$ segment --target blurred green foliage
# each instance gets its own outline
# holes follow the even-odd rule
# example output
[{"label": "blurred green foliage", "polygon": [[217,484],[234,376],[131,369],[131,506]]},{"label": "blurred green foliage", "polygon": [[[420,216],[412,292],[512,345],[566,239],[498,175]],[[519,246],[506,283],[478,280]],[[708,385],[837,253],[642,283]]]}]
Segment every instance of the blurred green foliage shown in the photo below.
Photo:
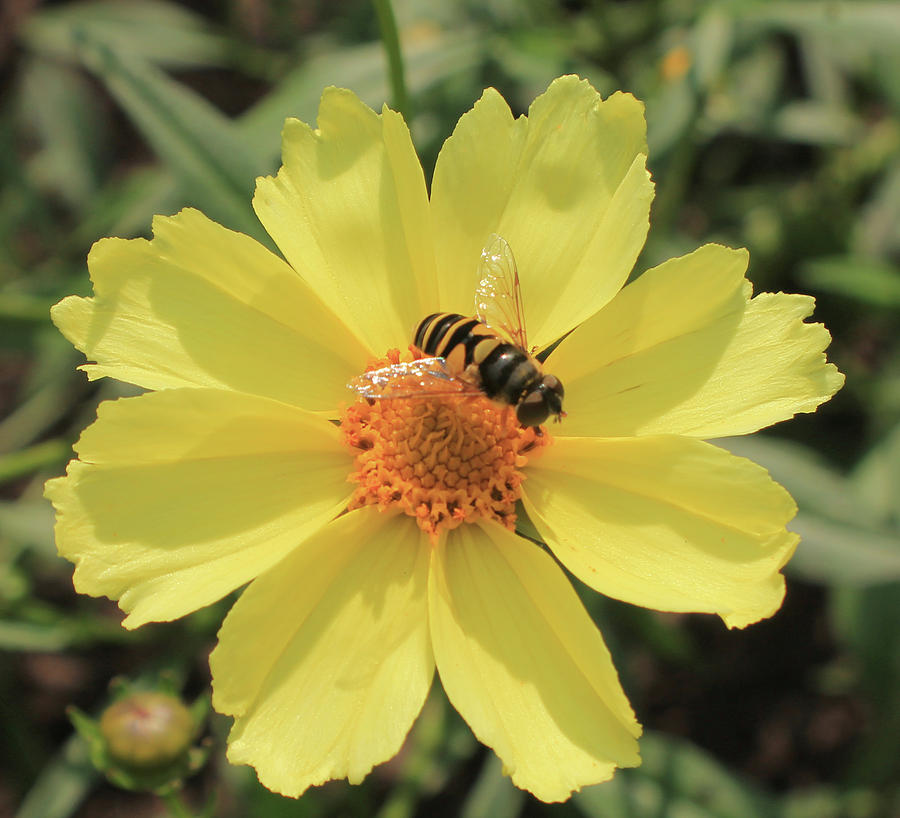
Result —
[{"label": "blurred green foliage", "polygon": [[[628,89],[647,103],[651,168],[657,184],[651,233],[638,270],[711,240],[748,248],[757,289],[810,292],[835,339],[830,356],[848,376],[846,388],[820,412],[781,426],[772,436],[726,441],[725,445],[766,465],[799,501],[795,527],[805,538],[789,568],[792,579],[785,608],[774,620],[736,635],[700,617],[669,617],[585,597],[616,657],[627,690],[649,732],[642,743],[645,764],[560,806],[541,806],[514,788],[435,689],[401,756],[358,787],[330,784],[295,802],[266,793],[248,770],[228,767],[221,755],[227,720],[212,724],[220,751],[187,798],[199,804],[212,793],[222,816],[523,816],[553,814],[602,818],[884,817],[900,813],[900,160],[900,4],[830,0],[563,0],[396,1],[415,139],[429,176],[442,141],[485,86],[495,85],[519,113],[559,73],[579,72],[604,93]],[[116,383],[87,384],[75,368],[81,359],[48,323],[48,307],[65,294],[88,292],[85,254],[95,238],[147,234],[152,216],[190,205],[271,245],[249,208],[254,178],[278,167],[281,123],[288,114],[313,122],[323,86],[348,86],[375,108],[390,99],[391,87],[374,8],[362,0],[338,3],[249,0],[195,4],[148,0],[19,1],[5,4],[0,36],[0,515],[0,716],[4,728],[0,813],[49,818],[103,814],[137,796],[103,789],[63,714],[70,701],[98,712],[107,680],[118,672],[172,671],[197,693],[207,685],[205,658],[224,608],[221,604],[178,623],[125,633],[110,606],[73,595],[70,566],[54,556],[51,510],[41,498],[42,482],[62,470],[71,442],[91,419],[97,402],[126,392]]]}]

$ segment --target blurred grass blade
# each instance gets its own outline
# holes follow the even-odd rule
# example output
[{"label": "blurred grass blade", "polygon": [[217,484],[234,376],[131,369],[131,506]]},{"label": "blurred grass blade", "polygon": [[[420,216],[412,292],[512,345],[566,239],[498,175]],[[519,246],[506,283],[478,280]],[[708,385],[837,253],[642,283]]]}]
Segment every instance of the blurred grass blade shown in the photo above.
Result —
[{"label": "blurred grass blade", "polygon": [[107,151],[105,124],[94,84],[75,66],[36,57],[25,62],[22,68],[19,102],[22,118],[29,123],[40,147],[28,161],[30,176],[41,189],[55,191],[73,208],[84,208],[97,188],[101,169],[101,158]]},{"label": "blurred grass blade", "polygon": [[697,87],[705,92],[714,87],[730,60],[734,38],[734,19],[721,7],[714,4],[699,17],[691,35],[693,58],[692,72]]},{"label": "blurred grass blade", "polygon": [[854,483],[826,466],[813,451],[797,444],[770,439],[757,435],[751,438],[733,438],[721,442],[729,451],[760,463],[792,494],[800,510],[788,527],[804,538],[788,566],[789,571],[797,573],[810,581],[838,586],[868,585],[900,580],[900,531],[890,525],[880,525],[883,516],[868,495],[859,491]]},{"label": "blurred grass blade", "polygon": [[[281,130],[286,117],[293,116],[314,124],[323,88],[329,85],[351,88],[369,105],[378,108],[388,96],[389,88],[383,69],[383,56],[380,42],[337,48],[329,47],[286,74],[274,89],[230,124],[245,148],[254,169],[253,176],[273,170],[277,166],[281,148]],[[171,170],[138,167],[125,180],[117,179],[99,192],[92,208],[78,227],[77,235],[90,242],[99,235],[131,236],[141,234],[154,214],[172,212],[179,200],[176,181]],[[409,88],[417,93],[446,77],[474,64],[482,52],[484,42],[473,29],[448,33],[434,31],[409,38],[404,47],[407,64],[414,73],[410,78]]]},{"label": "blurred grass blade", "polygon": [[252,211],[250,203],[254,181],[260,170],[250,150],[230,120],[205,100],[148,63],[114,52],[101,44],[85,42],[83,46],[88,63],[163,161],[167,164],[187,196],[188,201],[228,227],[250,234],[263,241],[268,240]]},{"label": "blurred grass blade", "polygon": [[21,36],[26,45],[35,51],[57,59],[80,60],[84,38],[103,43],[114,50],[169,67],[223,66],[232,48],[225,37],[212,33],[203,18],[181,6],[159,0],[102,0],[98,2],[65,3],[31,15],[22,29]]},{"label": "blurred grass blade", "polygon": [[[320,98],[325,87],[332,85],[351,89],[367,104],[379,110],[391,91],[383,67],[383,50],[380,43],[373,42],[336,49],[329,43],[322,43],[322,50],[285,75],[274,89],[237,119],[235,124],[261,165],[277,161],[280,149],[280,133],[285,117],[293,116],[309,123],[315,123]],[[477,64],[486,47],[486,39],[476,29],[462,29],[447,33],[436,29],[404,37],[403,54],[407,69],[409,93],[418,94],[448,76],[456,75]]]},{"label": "blurred grass blade", "polygon": [[392,92],[391,104],[393,108],[402,114],[408,124],[411,120],[410,102],[406,84],[404,63],[396,19],[390,0],[372,0],[376,12],[383,46],[387,57],[389,74]]},{"label": "blurred grass blade", "polygon": [[[67,343],[51,328],[45,328],[32,346],[36,353],[26,382],[19,385],[16,405],[0,422],[0,456],[23,449],[45,435],[48,429],[71,411],[70,403],[73,396],[84,389],[83,376],[72,371],[81,361],[79,354],[63,345]],[[48,322],[49,308],[48,304],[44,310],[43,323]]]},{"label": "blurred grass blade", "polygon": [[854,231],[853,243],[855,250],[868,256],[884,257],[900,253],[900,230],[896,229],[900,221],[900,161],[896,161],[883,172],[873,195],[860,210],[859,218]]},{"label": "blurred grass blade", "polygon": [[39,443],[25,449],[0,456],[0,484],[25,476],[41,468],[57,465],[65,461],[71,453],[71,446],[64,440],[57,438]]},{"label": "blurred grass blade", "polygon": [[79,736],[73,734],[62,747],[56,757],[48,764],[32,787],[14,818],[67,818],[75,813],[99,776],[90,761],[87,746]]},{"label": "blurred grass blade", "polygon": [[56,555],[53,536],[54,513],[50,504],[42,499],[20,499],[16,501],[0,501],[0,538],[19,544],[26,544],[47,555]]},{"label": "blurred grass blade", "polygon": [[819,784],[787,792],[781,799],[779,818],[857,818],[884,818],[893,814],[887,803],[889,799],[870,790],[858,788],[842,788],[832,785],[823,785]]},{"label": "blurred grass blade", "polygon": [[900,4],[890,0],[879,2],[864,2],[857,0],[850,2],[836,2],[832,0],[757,0],[740,6],[740,15],[746,20],[762,23],[795,32],[816,32],[831,36],[834,41],[842,41],[859,49],[874,48],[897,48],[900,44]]},{"label": "blurred grass blade", "polygon": [[805,580],[837,586],[865,586],[900,581],[900,532],[882,531],[837,522],[818,515],[802,512],[787,526],[801,535],[802,540],[788,567],[789,573],[802,575]]},{"label": "blurred grass blade", "polygon": [[[351,88],[369,105],[378,108],[388,96],[389,88],[383,68],[382,44],[373,42],[338,49],[328,47],[287,74],[273,90],[234,121],[229,121],[216,112],[211,112],[219,127],[230,128],[246,157],[244,164],[251,169],[246,179],[249,190],[256,175],[274,170],[277,165],[281,147],[280,136],[284,118],[294,115],[307,122],[314,122],[323,87],[330,85]],[[101,191],[76,234],[92,241],[97,235],[133,236],[141,233],[154,213],[171,212],[177,205],[177,167],[170,161],[168,171],[145,168],[136,169],[124,182],[120,179]],[[417,94],[446,77],[476,64],[484,50],[485,41],[475,29],[464,29],[450,33],[430,29],[407,38],[404,43],[404,56],[410,72],[409,89]],[[254,218],[253,227],[258,238],[263,238]],[[174,84],[163,75],[156,78]]]},{"label": "blurred grass blade", "polygon": [[24,321],[44,323],[48,320],[50,308],[56,301],[43,297],[35,296],[25,292],[18,292],[10,290],[1,290],[0,295],[0,321]]},{"label": "blurred grass blade", "polygon": [[72,646],[77,641],[73,636],[72,629],[64,624],[50,624],[12,621],[0,619],[0,650],[11,652],[33,652],[48,653],[61,651]]},{"label": "blurred grass blade", "polygon": [[642,765],[638,768],[618,771],[612,781],[588,788],[573,796],[573,803],[586,818],[661,818],[665,816],[689,816],[693,818],[757,818],[772,814],[772,805],[768,797],[747,786],[711,756],[688,742],[658,733],[648,732],[641,739]]},{"label": "blurred grass blade", "polygon": [[460,813],[460,818],[480,818],[485,815],[494,818],[515,818],[521,813],[525,796],[525,792],[515,787],[508,776],[503,774],[503,764],[495,754],[489,753],[485,758],[478,778],[470,790]]},{"label": "blurred grass blade", "polygon": [[857,464],[850,476],[851,482],[858,494],[867,497],[878,521],[885,524],[892,520],[900,524],[900,422],[890,433],[867,453]]},{"label": "blurred grass blade", "polygon": [[52,606],[32,600],[23,604],[19,619],[0,619],[0,651],[49,653],[65,651],[75,648],[100,644],[137,645],[149,635],[129,633],[115,619],[98,617],[93,613],[87,612],[83,615],[57,609]]},{"label": "blurred grass blade", "polygon": [[888,264],[874,259],[850,256],[834,256],[812,260],[807,263],[801,273],[803,282],[811,289],[834,293],[874,306],[890,308],[900,307],[900,271]]},{"label": "blurred grass blade", "polygon": [[171,213],[179,206],[178,185],[171,171],[165,168],[153,166],[137,167],[123,178],[116,178],[99,190],[93,201],[92,208],[86,213],[74,232],[75,239],[88,245],[99,236],[133,237],[145,233],[153,215],[160,213]]},{"label": "blurred grass blade", "polygon": [[[893,782],[894,798],[900,797],[900,791],[897,787],[896,761],[900,755],[900,650],[900,630],[896,627],[900,618],[900,583],[867,590],[843,589],[834,595],[831,612],[834,625],[842,640],[853,648],[856,661],[860,664],[862,681],[871,695],[868,706],[872,709],[867,718],[867,740],[856,749],[856,757],[850,771],[850,781],[876,786],[887,794],[892,790],[888,785]],[[892,814],[885,803],[886,810],[870,814]]]},{"label": "blurred grass blade", "polygon": [[858,489],[854,482],[826,466],[813,451],[797,444],[756,435],[751,438],[733,438],[720,442],[730,451],[758,462],[769,470],[773,478],[790,490],[800,509],[796,517],[788,526],[804,538],[787,568],[811,581],[839,586],[877,584],[900,579],[900,531],[888,524],[881,524],[885,518],[876,504],[876,498]]},{"label": "blurred grass blade", "polygon": [[728,438],[717,442],[725,448],[735,454],[755,461],[767,468],[774,479],[788,489],[801,509],[822,514],[839,521],[853,523],[865,516],[865,498],[857,498],[848,488],[846,479],[834,469],[830,468],[816,452],[806,446],[757,434],[751,437]]},{"label": "blurred grass blade", "polygon": [[780,139],[812,145],[825,145],[848,146],[859,140],[863,132],[862,123],[852,112],[842,107],[810,100],[788,102],[780,109],[774,118],[773,125],[774,132]]}]

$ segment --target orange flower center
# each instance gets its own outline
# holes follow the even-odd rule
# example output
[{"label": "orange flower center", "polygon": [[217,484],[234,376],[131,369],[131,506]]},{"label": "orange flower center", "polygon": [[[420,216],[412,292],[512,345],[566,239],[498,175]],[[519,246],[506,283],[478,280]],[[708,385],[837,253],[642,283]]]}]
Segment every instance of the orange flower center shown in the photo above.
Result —
[{"label": "orange flower center", "polygon": [[[360,399],[346,408],[341,423],[344,441],[355,454],[355,469],[348,479],[358,484],[347,508],[354,509],[374,504],[384,511],[395,508],[415,518],[419,527],[430,535],[433,544],[441,532],[478,519],[491,519],[514,531],[516,519],[515,506],[524,476],[521,471],[531,457],[551,441],[547,433],[519,425],[513,409],[479,396],[409,397],[386,399]],[[390,350],[386,360],[375,362],[371,368],[378,368],[401,361],[398,350]]]}]

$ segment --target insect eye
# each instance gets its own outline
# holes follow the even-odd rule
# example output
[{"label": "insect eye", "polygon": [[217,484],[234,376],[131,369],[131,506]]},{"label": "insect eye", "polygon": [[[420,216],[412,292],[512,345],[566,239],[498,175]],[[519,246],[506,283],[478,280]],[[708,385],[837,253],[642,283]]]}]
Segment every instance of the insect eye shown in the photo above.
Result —
[{"label": "insect eye", "polygon": [[536,389],[526,396],[518,405],[516,409],[516,417],[523,426],[539,426],[547,419],[549,412],[542,390]]},{"label": "insect eye", "polygon": [[565,391],[563,386],[557,377],[553,375],[545,375],[543,379],[543,383],[546,387],[557,395],[560,400],[564,397]]}]

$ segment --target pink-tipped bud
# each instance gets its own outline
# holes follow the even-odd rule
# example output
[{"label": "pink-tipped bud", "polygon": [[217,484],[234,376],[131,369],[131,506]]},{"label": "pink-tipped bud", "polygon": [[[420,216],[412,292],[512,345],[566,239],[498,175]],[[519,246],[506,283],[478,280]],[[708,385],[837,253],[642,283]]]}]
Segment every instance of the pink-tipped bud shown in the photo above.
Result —
[{"label": "pink-tipped bud", "polygon": [[100,720],[100,730],[106,742],[109,756],[117,762],[131,767],[144,768],[159,767],[172,763],[188,750],[194,736],[195,726],[190,711],[179,699],[163,693],[151,691],[143,691],[130,694],[116,701],[105,710]]}]

